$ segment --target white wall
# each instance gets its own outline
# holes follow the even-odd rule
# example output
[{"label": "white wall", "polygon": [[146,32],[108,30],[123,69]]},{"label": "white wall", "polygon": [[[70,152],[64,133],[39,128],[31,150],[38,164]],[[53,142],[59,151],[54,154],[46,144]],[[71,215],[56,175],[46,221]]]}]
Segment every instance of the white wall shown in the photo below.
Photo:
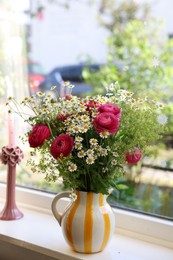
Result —
[{"label": "white wall", "polygon": [[172,34],[173,32],[173,0],[148,0],[149,4],[150,2],[152,7],[152,12],[153,16],[158,17],[160,19],[165,21],[165,30],[167,34]]},{"label": "white wall", "polygon": [[77,63],[85,60],[86,55],[90,55],[97,62],[101,62],[105,61],[106,55],[106,49],[105,40],[108,34],[96,21],[96,15],[97,13],[95,5],[90,6],[84,3],[86,1],[74,1],[70,8],[71,9],[65,9],[57,5],[50,5],[46,7],[45,11],[45,15],[44,19],[40,22],[37,18],[32,20],[32,36],[31,40],[32,48],[32,59],[41,63],[47,72],[48,71],[57,66],[67,64],[72,64]]},{"label": "white wall", "polygon": [[[47,72],[57,66],[77,63],[85,60],[86,55],[90,55],[95,62],[103,63],[106,59],[106,49],[105,40],[108,36],[108,32],[98,25],[96,17],[97,13],[97,5],[89,5],[85,4],[86,0],[70,1],[68,2],[72,2],[70,9],[64,9],[58,5],[50,4],[46,6],[47,1],[44,0],[45,12],[44,19],[41,21],[37,19],[32,19],[32,30],[31,45],[32,47],[31,58],[35,61],[39,62]],[[152,15],[165,20],[165,29],[167,34],[173,33],[173,0],[147,0],[153,6],[152,7]],[[145,2],[146,0],[135,0],[133,1]],[[32,4],[36,3],[32,0]]]}]

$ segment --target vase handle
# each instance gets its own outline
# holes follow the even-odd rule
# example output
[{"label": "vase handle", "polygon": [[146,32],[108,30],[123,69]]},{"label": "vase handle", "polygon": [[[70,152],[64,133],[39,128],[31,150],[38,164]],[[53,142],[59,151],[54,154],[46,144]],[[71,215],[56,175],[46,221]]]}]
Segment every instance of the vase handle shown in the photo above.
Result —
[{"label": "vase handle", "polygon": [[57,206],[57,202],[58,204],[59,199],[64,198],[70,198],[70,196],[71,192],[69,191],[65,191],[67,192],[61,192],[56,195],[53,200],[51,206],[52,211],[54,216],[57,220],[60,226],[61,226],[61,222],[62,218],[67,211],[71,206],[73,204],[72,200],[71,202],[65,209],[63,212],[59,212]]}]

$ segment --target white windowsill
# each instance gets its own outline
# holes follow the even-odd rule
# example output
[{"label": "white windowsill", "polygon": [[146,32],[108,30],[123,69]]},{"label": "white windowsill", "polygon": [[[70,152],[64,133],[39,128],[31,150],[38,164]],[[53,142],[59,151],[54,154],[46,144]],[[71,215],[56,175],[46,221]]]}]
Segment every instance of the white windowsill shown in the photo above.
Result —
[{"label": "white windowsill", "polygon": [[[51,202],[54,195],[17,188],[16,191],[16,201],[19,208],[25,215],[22,219],[14,221],[0,221],[0,244],[6,247],[3,251],[0,249],[1,258],[4,251],[8,259],[18,260],[23,258],[17,258],[16,252],[21,255],[21,250],[27,250],[27,255],[25,251],[23,251],[26,260],[27,260],[26,256],[32,255],[32,260],[39,259],[36,255],[37,253],[41,254],[42,258],[47,260],[52,259],[59,259],[66,260],[71,259],[112,260],[116,259],[121,260],[150,260],[154,257],[158,260],[173,260],[173,222],[146,216],[121,210],[115,209],[116,227],[115,234],[105,250],[101,253],[88,255],[75,253],[69,248],[64,239],[61,230],[50,209]],[[0,206],[3,207],[5,194],[5,185],[0,185],[0,195],[1,201]],[[15,254],[15,259],[12,249],[8,250],[8,245],[10,249],[13,246],[17,246]],[[67,201],[62,201],[62,209],[65,203]],[[10,254],[12,254],[12,258],[10,258]]]}]

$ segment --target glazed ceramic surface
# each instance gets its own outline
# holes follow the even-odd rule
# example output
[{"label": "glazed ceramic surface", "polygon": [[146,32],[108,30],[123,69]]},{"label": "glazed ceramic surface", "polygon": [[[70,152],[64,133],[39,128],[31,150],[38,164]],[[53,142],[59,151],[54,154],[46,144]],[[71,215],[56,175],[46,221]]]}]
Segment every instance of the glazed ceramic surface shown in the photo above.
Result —
[{"label": "glazed ceramic surface", "polygon": [[110,239],[114,231],[115,225],[115,217],[110,206],[106,200],[107,196],[100,193],[98,194],[91,192],[85,192],[77,191],[76,193],[77,197],[76,201],[67,206],[63,214],[60,214],[56,206],[59,199],[63,197],[69,197],[70,192],[64,192],[57,194],[52,203],[52,210],[55,217],[58,221],[62,228],[63,234],[67,242],[71,247],[75,251],[85,253],[94,253],[102,251],[105,247]]}]

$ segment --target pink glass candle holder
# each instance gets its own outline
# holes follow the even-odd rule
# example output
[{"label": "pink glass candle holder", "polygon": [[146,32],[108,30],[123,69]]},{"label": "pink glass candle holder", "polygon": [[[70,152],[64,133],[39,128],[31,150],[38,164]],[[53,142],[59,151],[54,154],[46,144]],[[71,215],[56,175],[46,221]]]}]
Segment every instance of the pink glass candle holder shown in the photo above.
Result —
[{"label": "pink glass candle holder", "polygon": [[4,146],[0,155],[0,158],[2,163],[7,165],[7,180],[6,197],[6,201],[5,205],[3,209],[0,213],[0,219],[3,220],[15,220],[19,219],[23,217],[23,213],[17,208],[15,198],[16,175],[16,164],[20,162],[23,157],[23,153],[21,149],[20,148],[16,146],[12,147],[8,146]]}]

